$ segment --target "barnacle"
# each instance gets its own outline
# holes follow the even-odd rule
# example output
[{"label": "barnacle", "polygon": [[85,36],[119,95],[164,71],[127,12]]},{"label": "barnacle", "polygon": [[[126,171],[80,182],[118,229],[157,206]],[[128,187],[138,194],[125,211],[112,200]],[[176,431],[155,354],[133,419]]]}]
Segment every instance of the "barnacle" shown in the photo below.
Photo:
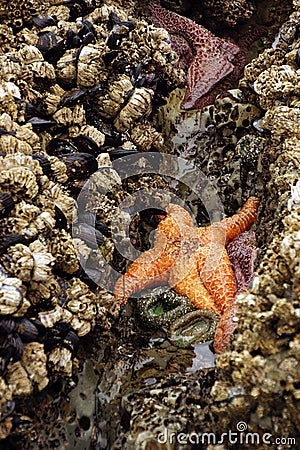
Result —
[{"label": "barnacle", "polygon": [[28,282],[32,280],[37,281],[46,281],[51,273],[51,268],[54,262],[54,257],[47,251],[48,249],[41,241],[37,240],[27,246],[23,244],[17,244],[8,249],[9,261],[4,261],[4,265],[8,271],[15,274],[23,281]]},{"label": "barnacle", "polygon": [[27,310],[30,306],[29,301],[24,297],[25,293],[25,290],[22,284],[22,281],[18,278],[7,277],[3,275],[4,276],[0,276],[0,314],[4,315],[23,316]]},{"label": "barnacle", "polygon": [[35,205],[26,203],[25,201],[22,201],[16,205],[14,212],[7,221],[8,227],[10,230],[16,233],[21,233],[25,234],[30,237],[38,235],[38,233],[51,230],[55,224],[54,213],[53,215],[48,211],[42,211]]},{"label": "barnacle", "polygon": [[126,129],[130,129],[135,121],[141,118],[149,115],[151,111],[151,101],[155,92],[151,89],[145,88],[135,88],[129,100],[126,104],[122,109],[114,121],[114,125],[118,131],[125,131]]},{"label": "barnacle", "polygon": [[109,83],[107,92],[105,97],[99,97],[98,104],[98,108],[99,112],[103,117],[108,118],[113,118],[116,116],[125,100],[126,96],[128,96],[132,90],[133,86],[131,82],[129,77],[125,75],[120,75],[113,81]]},{"label": "barnacle", "polygon": [[55,268],[67,273],[72,274],[79,269],[79,264],[76,251],[73,240],[69,233],[64,230],[60,231],[56,230],[52,232],[51,242],[48,244],[52,254],[55,255]]},{"label": "barnacle", "polygon": [[158,150],[162,150],[164,144],[164,140],[163,135],[156,130],[149,122],[146,121],[135,124],[131,132],[131,138],[134,143],[138,146],[141,151],[149,151],[153,147]]}]

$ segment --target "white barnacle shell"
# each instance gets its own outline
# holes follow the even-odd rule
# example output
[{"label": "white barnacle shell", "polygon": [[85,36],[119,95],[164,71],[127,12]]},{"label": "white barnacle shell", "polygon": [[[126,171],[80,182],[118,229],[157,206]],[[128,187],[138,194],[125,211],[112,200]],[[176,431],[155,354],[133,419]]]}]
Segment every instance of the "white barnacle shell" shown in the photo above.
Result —
[{"label": "white barnacle shell", "polygon": [[58,305],[57,304],[53,310],[40,312],[38,314],[39,319],[43,325],[47,328],[52,328],[56,322],[60,321],[63,313],[63,309]]},{"label": "white barnacle shell", "polygon": [[25,369],[30,379],[35,385],[39,391],[40,391],[46,387],[49,381],[47,374],[47,358],[44,349],[44,345],[40,343],[36,342],[31,342],[24,345],[24,352],[22,360],[22,365]]},{"label": "white barnacle shell", "polygon": [[85,124],[86,122],[84,109],[82,105],[76,105],[75,108],[64,107],[57,111],[53,116],[53,118],[58,124],[68,126],[72,126],[77,125],[81,126]]},{"label": "white barnacle shell", "polygon": [[34,150],[30,144],[24,140],[20,139],[13,135],[7,134],[3,134],[0,138],[0,152],[6,154],[6,155],[13,154],[20,152],[24,153],[25,154],[32,154]]},{"label": "white barnacle shell", "polygon": [[75,65],[77,49],[72,49],[67,51],[66,51],[64,55],[59,59],[56,65],[56,72],[58,79],[59,79],[65,83],[71,83],[75,81],[77,72],[76,69]]},{"label": "white barnacle shell", "polygon": [[49,211],[41,211],[37,206],[21,201],[16,206],[13,212],[7,221],[10,230],[15,233],[22,233],[30,237],[35,236],[40,232],[46,230],[51,230],[55,225],[54,213],[53,217]]},{"label": "white barnacle shell", "polygon": [[32,253],[34,261],[34,264],[32,276],[32,280],[37,281],[46,281],[49,277],[52,271],[51,267],[53,266],[55,259],[52,254],[47,251],[47,247],[41,241],[37,240],[29,245],[29,248]]},{"label": "white barnacle shell", "polygon": [[14,167],[7,170],[3,170],[0,174],[0,183],[3,187],[4,190],[9,192],[13,196],[14,194],[18,196],[30,198],[34,198],[37,194],[39,189],[35,175],[31,169],[24,167]]},{"label": "white barnacle shell", "polygon": [[75,272],[79,269],[79,264],[76,249],[71,235],[64,230],[59,231],[57,230],[53,230],[51,242],[49,242],[49,247],[53,255],[55,255],[55,268],[59,269],[67,273],[71,274]]},{"label": "white barnacle shell", "polygon": [[130,129],[135,121],[150,114],[151,110],[151,103],[154,93],[152,89],[144,88],[135,88],[133,93],[129,100],[119,113],[114,122],[115,127],[119,131],[125,131],[126,129]]},{"label": "white barnacle shell", "polygon": [[80,53],[78,62],[77,67],[77,83],[78,87],[89,87],[93,86],[101,81],[105,80],[107,76],[105,67],[103,63],[103,53],[104,45],[102,49],[99,45],[97,47],[93,45],[86,45]]},{"label": "white barnacle shell", "polygon": [[71,376],[72,374],[72,369],[73,365],[72,360],[72,352],[68,349],[64,347],[55,347],[50,353],[48,357],[48,360],[49,364],[55,372],[63,373],[63,374],[67,376]]},{"label": "white barnacle shell", "polygon": [[108,90],[105,96],[99,98],[98,108],[100,115],[106,118],[114,118],[118,113],[126,97],[130,92],[134,88],[129,77],[125,75],[119,75],[117,79],[109,84]]},{"label": "white barnacle shell", "polygon": [[22,365],[20,361],[18,361],[8,366],[6,378],[8,385],[10,385],[14,394],[14,395],[18,396],[23,395],[30,395],[33,391],[33,386],[31,381],[26,371]]},{"label": "white barnacle shell", "polygon": [[32,45],[25,45],[24,47],[20,49],[16,55],[17,58],[23,63],[27,64],[38,61],[43,61],[44,59],[42,54],[40,51],[36,46]]},{"label": "white barnacle shell", "polygon": [[17,312],[22,304],[23,300],[23,293],[19,288],[14,285],[4,283],[0,283],[0,315],[12,315]]}]

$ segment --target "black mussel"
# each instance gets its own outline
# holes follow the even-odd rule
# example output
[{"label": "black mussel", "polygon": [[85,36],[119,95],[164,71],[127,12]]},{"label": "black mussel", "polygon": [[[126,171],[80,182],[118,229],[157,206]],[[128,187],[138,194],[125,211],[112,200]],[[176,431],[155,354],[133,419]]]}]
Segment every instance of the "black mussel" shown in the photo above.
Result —
[{"label": "black mussel", "polygon": [[38,116],[41,114],[39,110],[33,105],[31,103],[14,96],[15,97],[13,97],[16,104],[17,104],[25,111],[26,119],[33,117]]},{"label": "black mussel", "polygon": [[[78,35],[75,35],[72,40],[72,47],[76,48],[80,48],[82,44],[82,41]],[[78,60],[79,55],[77,58]]]},{"label": "black mussel", "polygon": [[27,119],[27,123],[30,123],[35,131],[42,131],[47,130],[57,124],[55,123],[57,122],[37,117],[31,117],[28,121]]},{"label": "black mussel", "polygon": [[53,156],[61,156],[62,154],[69,153],[76,153],[77,149],[72,143],[65,139],[59,138],[53,138],[48,142],[47,147],[47,153],[48,153]]},{"label": "black mussel", "polygon": [[80,30],[78,32],[79,37],[82,38],[89,33],[91,33],[95,36],[97,35],[96,30],[93,24],[88,20],[83,20],[82,22],[82,26]]},{"label": "black mussel", "polygon": [[72,48],[73,46],[73,40],[76,35],[76,34],[73,30],[69,28],[67,31],[66,35],[66,39],[65,43],[67,48]]},{"label": "black mussel", "polygon": [[125,157],[126,156],[138,154],[139,153],[135,150],[132,150],[124,148],[120,148],[116,149],[109,151],[109,155],[112,162],[113,161],[119,158]]},{"label": "black mussel", "polygon": [[116,13],[112,12],[111,12],[109,16],[111,26],[117,25],[122,26],[127,28],[131,31],[132,30],[137,26],[136,22],[132,21],[123,21],[118,17]]},{"label": "black mussel", "polygon": [[2,316],[0,319],[0,334],[5,335],[12,333],[15,328],[16,324],[14,319],[5,317],[6,316]]},{"label": "black mussel", "polygon": [[20,244],[18,243],[24,244],[26,243],[26,239],[24,235],[16,233],[10,233],[12,234],[7,234],[0,237],[0,255],[1,255],[5,254],[8,248],[13,245]]},{"label": "black mussel", "polygon": [[56,219],[55,227],[59,229],[64,229],[66,230],[68,225],[66,216],[59,206],[55,204],[55,221]]},{"label": "black mussel", "polygon": [[77,212],[78,216],[78,222],[87,224],[91,226],[94,226],[95,224],[95,214],[89,211],[80,211],[79,208]]},{"label": "black mussel", "polygon": [[0,192],[0,218],[3,218],[7,216],[14,207],[15,206],[15,202],[14,201],[10,195],[6,193]]},{"label": "black mussel", "polygon": [[103,59],[105,66],[110,66],[116,57],[118,56],[119,52],[120,51],[114,50],[111,51],[104,54]]},{"label": "black mussel", "polygon": [[113,31],[109,34],[109,35],[107,39],[106,44],[111,50],[116,50],[120,44],[123,37],[124,39],[125,35],[124,34],[120,34]]},{"label": "black mussel", "polygon": [[23,342],[22,342],[21,338],[18,333],[14,333],[9,335],[8,335],[6,339],[5,345],[7,352],[7,356],[10,355],[8,360],[12,357],[14,361],[18,361],[22,358],[24,350]]},{"label": "black mussel", "polygon": [[39,333],[37,327],[28,319],[24,317],[23,318],[19,320],[16,324],[16,329],[17,333],[21,336],[22,340],[26,342],[30,342],[36,340],[38,337]]},{"label": "black mussel", "polygon": [[42,169],[44,175],[48,175],[52,172],[51,165],[51,164],[48,158],[42,154],[36,153],[37,154],[33,154],[32,157],[33,159],[38,161]]},{"label": "black mussel", "polygon": [[92,32],[88,32],[82,39],[82,43],[85,45],[92,44],[90,43],[95,43],[96,41],[94,34]]},{"label": "black mussel", "polygon": [[79,338],[75,331],[71,330],[70,330],[63,339],[62,342],[62,346],[63,346],[71,351],[74,356],[77,352],[79,347],[79,342],[80,344]]},{"label": "black mussel", "polygon": [[37,48],[42,52],[45,59],[46,60],[52,63],[56,62],[63,54],[65,50],[65,45],[62,39],[58,41],[56,35],[51,31],[44,31],[39,34],[39,40],[38,38]]},{"label": "black mussel", "polygon": [[70,106],[74,104],[78,101],[80,100],[86,95],[87,89],[72,89],[64,94],[61,98],[60,100],[59,107]]},{"label": "black mussel", "polygon": [[297,51],[295,58],[295,62],[298,67],[300,68],[300,47]]},{"label": "black mussel", "polygon": [[2,403],[1,405],[0,418],[0,422],[6,420],[4,419],[11,415],[15,408],[15,403],[13,400],[9,400],[7,401]]},{"label": "black mussel", "polygon": [[66,0],[59,3],[57,4],[59,5],[63,5],[69,8],[70,14],[70,21],[75,21],[79,17],[88,15],[94,8],[93,4],[94,2],[87,1],[81,0]]},{"label": "black mussel", "polygon": [[81,135],[80,135],[73,138],[72,139],[73,144],[75,145],[78,150],[78,151],[91,154],[91,155],[98,156],[99,152],[99,147],[95,141],[91,138],[87,136]]},{"label": "black mussel", "polygon": [[39,28],[43,28],[49,26],[55,25],[56,24],[56,20],[51,16],[46,15],[44,16],[36,16],[32,18],[34,25],[35,25]]},{"label": "black mussel", "polygon": [[123,143],[123,138],[121,134],[117,132],[113,131],[110,133],[105,133],[105,141],[103,146],[106,147],[118,147],[122,145]]},{"label": "black mussel", "polygon": [[67,174],[70,180],[81,179],[85,179],[89,177],[93,173],[97,171],[98,167],[98,163],[95,157],[88,153],[67,153],[60,156],[61,160],[66,164],[67,168]]},{"label": "black mussel", "polygon": [[103,237],[101,233],[95,228],[87,223],[82,223],[78,222],[74,224],[73,223],[72,231],[72,235],[74,238],[78,238],[82,240],[89,247],[93,249],[96,249],[103,244]]},{"label": "black mussel", "polygon": [[96,220],[95,224],[95,228],[99,231],[105,236],[107,237],[111,237],[111,232],[108,226],[104,223],[98,220]]},{"label": "black mussel", "polygon": [[0,136],[5,135],[13,135],[16,133],[13,131],[8,131],[5,129],[1,127],[0,128]]}]

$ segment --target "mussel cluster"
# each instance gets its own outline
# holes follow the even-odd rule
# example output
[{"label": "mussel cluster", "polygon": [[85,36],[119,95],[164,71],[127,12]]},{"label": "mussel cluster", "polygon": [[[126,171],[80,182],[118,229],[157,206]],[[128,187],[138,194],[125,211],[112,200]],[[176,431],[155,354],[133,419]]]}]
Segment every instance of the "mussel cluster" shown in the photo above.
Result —
[{"label": "mussel cluster", "polygon": [[96,241],[91,238],[95,233],[88,219],[78,214],[72,229],[73,215],[77,197],[86,180],[95,172],[106,178],[113,160],[138,151],[159,151],[164,145],[162,135],[151,123],[152,108],[163,102],[163,97],[184,79],[178,64],[178,58],[171,48],[167,33],[141,20],[134,20],[132,16],[133,6],[129,1],[127,10],[108,1],[73,1],[55,2],[50,0],[45,2],[19,2],[1,5],[0,52],[0,267],[0,439],[9,435],[18,425],[13,412],[18,398],[43,389],[55,374],[70,376],[80,337],[90,332],[98,321],[102,327],[109,327],[108,308],[104,305],[107,295],[93,289],[79,264],[77,254],[78,248],[97,265],[96,251],[101,245],[107,254],[111,251],[106,239],[110,235],[109,222],[114,206],[122,192],[116,192],[110,200],[100,193],[97,199],[99,213],[96,218]]}]

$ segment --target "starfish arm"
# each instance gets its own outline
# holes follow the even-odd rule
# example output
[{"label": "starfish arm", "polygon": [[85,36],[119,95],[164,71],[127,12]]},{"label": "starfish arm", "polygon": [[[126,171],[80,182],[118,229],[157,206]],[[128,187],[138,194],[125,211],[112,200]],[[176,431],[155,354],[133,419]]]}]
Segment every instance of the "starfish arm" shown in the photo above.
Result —
[{"label": "starfish arm", "polygon": [[187,88],[181,107],[184,109],[190,109],[195,107],[199,98],[206,94],[220,81],[231,73],[234,69],[234,65],[229,60],[226,54],[222,54],[221,48],[217,48],[215,52],[209,51],[198,51],[196,56],[188,71]]},{"label": "starfish arm", "polygon": [[[186,276],[182,279],[175,285],[173,285],[174,281],[172,275],[170,277],[169,283],[174,289],[178,294],[188,297],[192,302],[196,308],[201,309],[210,310],[220,315],[220,310],[216,305],[213,297],[205,287],[201,281],[199,277],[198,270],[195,264],[190,270]],[[175,277],[178,281],[178,272]]]},{"label": "starfish arm", "polygon": [[220,248],[220,251],[217,251],[215,255],[210,256],[209,254],[207,258],[198,258],[198,275],[205,287],[213,296],[215,302],[222,314],[234,304],[236,292],[236,284],[231,264],[225,249]]},{"label": "starfish arm", "polygon": [[245,204],[241,210],[236,214],[231,217],[222,220],[221,222],[222,226],[225,226],[226,236],[226,240],[225,245],[226,245],[238,236],[249,229],[252,224],[256,221],[258,208],[260,201],[257,197],[250,197]]},{"label": "starfish arm", "polygon": [[229,308],[221,318],[217,326],[215,335],[214,344],[213,344],[215,352],[218,354],[224,352],[230,340],[232,334],[236,328],[238,323],[234,306]]},{"label": "starfish arm", "polygon": [[114,294],[116,299],[119,304],[127,302],[127,298],[134,293],[152,286],[167,282],[169,276],[168,274],[168,270],[172,265],[178,254],[177,247],[166,244],[166,237],[163,233],[158,231],[155,235],[154,247],[151,249],[145,252],[136,259],[123,276],[119,278],[116,284]]}]

